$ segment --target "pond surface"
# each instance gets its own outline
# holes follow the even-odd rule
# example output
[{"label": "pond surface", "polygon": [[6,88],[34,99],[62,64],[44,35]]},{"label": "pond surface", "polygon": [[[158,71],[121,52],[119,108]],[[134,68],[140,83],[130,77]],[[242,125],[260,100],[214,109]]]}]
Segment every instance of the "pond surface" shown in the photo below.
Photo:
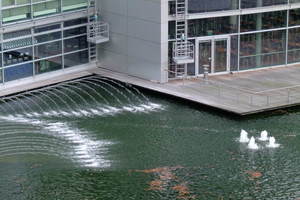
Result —
[{"label": "pond surface", "polygon": [[[141,200],[188,199],[280,199],[287,200],[300,198],[300,112],[299,108],[242,118],[181,102],[164,96],[156,95],[98,77],[89,77],[83,80],[66,83],[9,98],[2,99],[0,122],[0,199],[11,200],[27,200],[31,199],[52,200],[90,200],[137,199]],[[250,136],[258,137],[261,130],[267,130],[281,144],[280,148],[274,149],[266,148],[264,143],[259,143],[260,150],[248,150],[246,145],[237,142],[241,129],[247,130]]]}]

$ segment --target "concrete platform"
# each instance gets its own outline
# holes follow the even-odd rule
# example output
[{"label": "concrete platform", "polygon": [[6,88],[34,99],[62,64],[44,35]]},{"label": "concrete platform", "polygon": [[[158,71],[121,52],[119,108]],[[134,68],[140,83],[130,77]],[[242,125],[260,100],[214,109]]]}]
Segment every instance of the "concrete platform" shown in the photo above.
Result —
[{"label": "concrete platform", "polygon": [[39,75],[35,77],[33,77],[22,79],[15,81],[9,82],[0,86],[0,97],[2,97],[12,95],[18,93],[35,89],[47,86],[66,81],[79,78],[86,76],[92,75],[91,73],[86,70],[89,69],[95,68],[95,66],[92,67],[88,66],[80,66],[82,67],[68,68],[70,69],[60,70],[55,72],[51,72],[43,75]]},{"label": "concrete platform", "polygon": [[135,77],[122,74],[99,68],[90,70],[87,72],[101,75],[107,77],[144,88],[178,97],[201,104],[209,106],[223,110],[240,115],[246,115],[298,105],[300,105],[300,68],[299,64],[294,66],[273,68],[256,71],[214,76],[210,76],[208,81],[203,80],[203,78],[184,80],[178,80],[163,84],[153,82]]}]

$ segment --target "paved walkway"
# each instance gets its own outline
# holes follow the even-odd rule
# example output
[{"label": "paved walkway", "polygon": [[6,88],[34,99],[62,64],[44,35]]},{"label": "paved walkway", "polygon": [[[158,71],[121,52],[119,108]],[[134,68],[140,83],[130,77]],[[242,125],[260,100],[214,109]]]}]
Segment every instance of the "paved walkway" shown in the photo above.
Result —
[{"label": "paved walkway", "polygon": [[145,88],[185,99],[234,113],[241,115],[245,115],[267,111],[291,106],[300,105],[300,65],[296,66],[282,67],[279,68],[267,69],[257,71],[215,76],[210,76],[208,81],[205,81],[201,78],[195,79],[171,81],[165,84],[161,84],[122,74],[113,72],[99,68],[89,71],[89,72],[101,75],[125,82]]}]

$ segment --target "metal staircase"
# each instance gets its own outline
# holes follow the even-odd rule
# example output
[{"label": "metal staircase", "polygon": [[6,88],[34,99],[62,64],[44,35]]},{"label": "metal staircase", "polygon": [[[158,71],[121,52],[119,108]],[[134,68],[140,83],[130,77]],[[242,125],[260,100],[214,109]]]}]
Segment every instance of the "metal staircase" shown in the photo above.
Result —
[{"label": "metal staircase", "polygon": [[173,44],[173,61],[176,65],[176,71],[175,69],[176,77],[178,77],[186,74],[186,64],[195,62],[194,55],[194,44],[190,42],[187,39],[188,35],[188,27],[187,12],[188,14],[187,5],[187,1],[189,0],[175,0],[176,10],[175,8],[176,14],[175,12],[176,22],[175,30],[176,32],[176,40]]}]

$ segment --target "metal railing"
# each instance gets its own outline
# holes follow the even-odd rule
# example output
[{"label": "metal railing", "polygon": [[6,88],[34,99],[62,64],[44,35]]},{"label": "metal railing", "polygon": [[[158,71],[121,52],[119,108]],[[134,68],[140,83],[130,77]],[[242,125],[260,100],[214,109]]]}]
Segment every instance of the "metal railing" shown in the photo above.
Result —
[{"label": "metal railing", "polygon": [[188,59],[193,59],[194,61],[194,44],[192,42],[186,41],[181,41],[179,42],[174,42],[173,45],[173,58],[176,59],[183,59],[181,60]]},{"label": "metal railing", "polygon": [[92,22],[89,24],[88,37],[89,40],[106,39],[110,38],[109,37],[109,24],[105,22],[99,21],[100,22],[96,21],[98,22]]},{"label": "metal railing", "polygon": [[282,106],[290,104],[295,104],[300,103],[300,85],[296,85],[288,87],[279,88],[262,91],[256,92],[237,87],[233,87],[216,81],[205,80],[203,86],[212,88],[208,91],[208,95],[213,95],[212,94],[218,98],[222,98],[233,103],[239,104],[243,104],[252,107],[262,107],[266,108],[274,106]]}]

